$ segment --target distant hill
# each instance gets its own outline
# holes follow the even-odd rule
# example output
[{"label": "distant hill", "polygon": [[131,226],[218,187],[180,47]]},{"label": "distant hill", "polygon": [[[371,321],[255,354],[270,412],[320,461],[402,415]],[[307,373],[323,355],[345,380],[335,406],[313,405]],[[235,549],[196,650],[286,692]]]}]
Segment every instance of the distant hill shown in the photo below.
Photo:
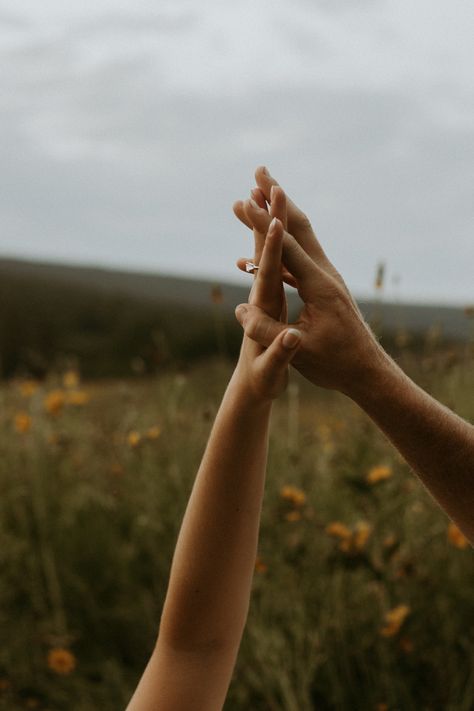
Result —
[{"label": "distant hill", "polygon": [[[136,372],[153,372],[168,365],[183,367],[196,360],[215,355],[235,357],[238,353],[242,334],[234,316],[234,307],[248,298],[248,287],[210,281],[78,266],[0,259],[0,378],[29,373],[40,377],[72,361],[77,363],[86,377],[120,376]],[[411,349],[422,347],[427,332],[435,326],[439,328],[444,342],[463,342],[469,337],[468,321],[461,308],[384,303],[380,304],[360,299],[361,310],[389,352],[395,352],[400,345],[393,335],[403,330],[409,333]],[[289,296],[290,315],[297,313],[300,298],[292,291]]]},{"label": "distant hill", "polygon": [[[211,293],[217,282],[149,273],[131,272],[101,268],[34,262],[0,258],[0,279],[6,275],[46,280],[50,283],[65,283],[109,294],[127,296],[163,306],[174,305],[189,308],[210,307]],[[372,300],[356,299],[366,319],[370,321],[378,316],[387,334],[403,327],[412,333],[424,333],[434,326],[440,326],[444,338],[465,341],[469,338],[469,323],[462,308],[439,305],[422,305],[411,303],[376,302]],[[232,313],[236,305],[247,300],[248,288],[221,282],[222,310]],[[288,293],[290,311],[294,313],[298,307],[299,299],[294,293]]]}]

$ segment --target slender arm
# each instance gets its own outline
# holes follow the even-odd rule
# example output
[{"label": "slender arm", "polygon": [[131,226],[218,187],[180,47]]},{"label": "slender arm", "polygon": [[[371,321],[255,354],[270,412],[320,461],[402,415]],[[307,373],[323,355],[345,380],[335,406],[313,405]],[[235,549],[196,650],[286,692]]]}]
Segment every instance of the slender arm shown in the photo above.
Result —
[{"label": "slender arm", "polygon": [[202,462],[197,474],[180,530],[171,568],[169,585],[163,610],[156,647],[139,685],[127,711],[209,711],[222,708],[231,677],[247,616],[258,541],[258,533],[264,486],[271,401],[254,400],[241,381],[238,368],[230,381],[214,424]]},{"label": "slender arm", "polygon": [[[244,336],[238,363],[226,391],[214,424],[191,494],[181,527],[171,568],[169,585],[164,605],[157,642],[149,662],[128,707],[129,711],[221,711],[232,674],[248,612],[258,539],[268,445],[268,432],[271,403],[286,387],[289,364],[300,346],[301,334],[297,329],[285,329],[265,349]],[[264,239],[258,271],[250,298],[277,314],[282,312],[282,295],[280,269],[284,229],[282,221],[275,215]]]},{"label": "slender arm", "polygon": [[367,376],[346,393],[367,413],[399,451],[432,495],[474,545],[474,427],[433,398],[412,381],[400,368],[387,353],[380,348],[379,357],[368,369]]},{"label": "slender arm", "polygon": [[246,619],[256,555],[267,455],[268,427],[271,403],[253,402],[239,386],[237,373],[232,379],[226,392],[197,475],[181,528],[172,565],[169,587],[160,627],[160,639],[174,648],[223,649],[236,651]]}]

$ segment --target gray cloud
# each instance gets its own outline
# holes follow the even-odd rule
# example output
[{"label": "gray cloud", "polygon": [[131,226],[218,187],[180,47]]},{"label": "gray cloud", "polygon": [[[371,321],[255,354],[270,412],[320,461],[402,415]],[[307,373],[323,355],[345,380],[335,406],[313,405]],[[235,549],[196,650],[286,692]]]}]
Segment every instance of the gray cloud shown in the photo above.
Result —
[{"label": "gray cloud", "polygon": [[5,11],[0,9],[0,28],[3,29],[14,29],[12,30],[22,29],[30,27],[31,23],[27,19],[20,16],[12,12]]},{"label": "gray cloud", "polygon": [[[409,81],[390,82],[384,87],[334,84],[262,83],[256,74],[245,88],[233,86],[231,72],[226,88],[201,91],[173,84],[165,54],[147,46],[129,56],[120,43],[90,65],[79,62],[75,42],[126,31],[126,16],[117,13],[83,21],[52,37],[40,36],[9,54],[10,64],[0,66],[0,78],[7,88],[0,117],[2,161],[0,212],[4,229],[0,243],[0,252],[244,280],[234,269],[235,258],[250,253],[252,239],[231,213],[231,204],[253,185],[253,169],[265,162],[311,218],[328,253],[357,294],[370,293],[376,261],[386,259],[390,275],[401,274],[401,294],[410,297],[467,301],[471,295],[473,254],[471,196],[474,130],[467,118],[471,109],[460,86],[436,84],[436,76],[423,85]],[[309,33],[304,51],[316,64],[319,56],[330,63],[334,50],[321,29],[311,50]],[[202,18],[193,13],[178,27],[168,28],[171,37],[198,30]],[[297,26],[288,26],[290,53],[305,44]],[[142,17],[130,27],[130,38],[143,31]],[[153,17],[150,26],[159,34],[159,17]]]},{"label": "gray cloud", "polygon": [[338,2],[334,2],[331,0],[320,0],[316,3],[312,0],[298,0],[298,4],[300,5],[310,12],[325,12],[332,15],[336,15],[350,11],[359,13],[364,11],[365,9],[385,4],[385,2],[378,0],[358,0],[357,5],[351,0],[338,0]]},{"label": "gray cloud", "polygon": [[129,13],[108,12],[89,20],[78,23],[71,28],[68,36],[72,38],[85,36],[90,38],[98,35],[120,33],[132,34],[137,33],[178,33],[196,29],[200,21],[199,13],[195,11],[172,14],[163,12],[158,9],[154,12],[146,15],[137,15]]}]

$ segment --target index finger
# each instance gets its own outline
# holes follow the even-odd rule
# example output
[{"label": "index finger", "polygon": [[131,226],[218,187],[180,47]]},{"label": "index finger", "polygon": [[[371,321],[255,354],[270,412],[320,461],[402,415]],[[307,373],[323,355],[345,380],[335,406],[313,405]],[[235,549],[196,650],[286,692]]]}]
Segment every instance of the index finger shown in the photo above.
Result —
[{"label": "index finger", "polygon": [[281,314],[282,283],[281,274],[281,266],[284,230],[281,221],[274,217],[271,223],[266,237],[262,255],[256,279],[250,297],[250,303],[258,306],[268,313],[271,317],[279,319]]}]

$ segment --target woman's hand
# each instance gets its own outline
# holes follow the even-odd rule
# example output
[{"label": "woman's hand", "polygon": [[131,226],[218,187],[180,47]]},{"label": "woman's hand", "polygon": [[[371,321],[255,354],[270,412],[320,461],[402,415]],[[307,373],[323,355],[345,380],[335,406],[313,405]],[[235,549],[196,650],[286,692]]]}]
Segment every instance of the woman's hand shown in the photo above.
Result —
[{"label": "woman's hand", "polygon": [[[298,329],[285,329],[286,317],[286,303],[284,299],[281,275],[282,246],[284,231],[282,222],[276,216],[272,221],[267,212],[268,220],[271,220],[267,233],[256,230],[256,252],[255,263],[261,257],[257,274],[249,299],[249,303],[260,309],[263,313],[280,325],[280,330],[276,337],[268,339],[267,349],[244,335],[240,356],[235,375],[250,396],[258,402],[269,401],[277,397],[285,388],[288,380],[288,365],[300,345],[301,335]],[[285,318],[285,323],[280,319]]]},{"label": "woman's hand", "polygon": [[[239,201],[241,214],[245,216],[246,224],[250,225],[253,212],[257,209],[265,210],[263,211],[272,218],[277,218],[282,222],[284,231],[288,229],[287,201],[285,193],[279,186],[271,186],[270,193],[267,206],[267,200],[263,191],[258,187],[251,190],[251,200]],[[280,286],[280,295],[275,291],[275,298],[269,314],[273,316],[275,311],[275,318],[279,318],[283,323],[287,323],[287,302],[285,292],[283,286],[283,277],[288,275],[283,273],[283,266],[281,265],[282,280]],[[254,256],[253,263],[259,265],[262,256],[267,228],[262,232],[257,225],[253,225],[254,245]],[[243,271],[247,271],[248,260],[241,259],[236,263]]]}]

